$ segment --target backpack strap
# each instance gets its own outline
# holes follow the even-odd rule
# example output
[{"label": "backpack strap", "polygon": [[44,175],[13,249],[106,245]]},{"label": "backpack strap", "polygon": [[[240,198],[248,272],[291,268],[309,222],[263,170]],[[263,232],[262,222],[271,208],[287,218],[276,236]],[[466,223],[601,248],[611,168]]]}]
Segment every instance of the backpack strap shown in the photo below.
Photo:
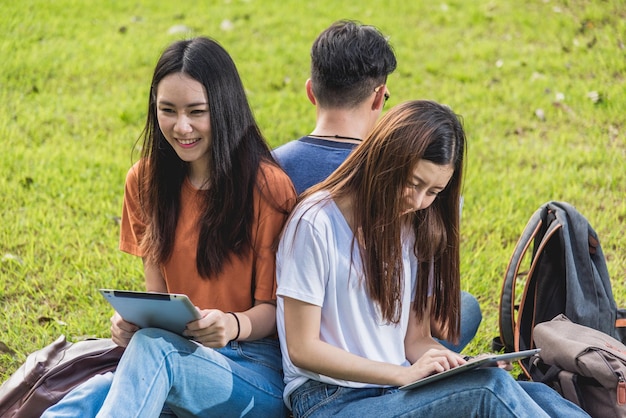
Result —
[{"label": "backpack strap", "polygon": [[[499,319],[500,342],[506,351],[513,351],[515,342],[514,332],[515,328],[515,290],[517,278],[522,274],[519,271],[522,260],[532,242],[540,231],[547,214],[548,209],[547,204],[540,207],[531,217],[524,229],[522,234],[519,239],[507,267],[501,293]],[[493,345],[497,344],[497,340]]]},{"label": "backpack strap", "polygon": [[575,403],[582,408],[583,397],[579,389],[578,380],[579,376],[554,365],[548,365],[539,357],[535,357],[530,363],[528,369],[528,375],[532,381],[546,384],[561,394],[565,398]]},{"label": "backpack strap", "polygon": [[626,309],[622,308],[617,309],[615,326],[616,332],[616,338],[622,342],[622,343],[626,344]]},{"label": "backpack strap", "polygon": [[574,373],[564,370],[560,370],[558,373],[558,380],[561,390],[563,397],[575,403],[580,407],[584,407],[583,398],[577,381],[578,375]]},{"label": "backpack strap", "polygon": [[[540,240],[535,239],[533,250],[533,258],[527,273],[527,278],[519,304],[517,314],[513,321],[514,335],[514,347],[515,351],[519,351],[534,348],[533,336],[532,335],[536,322],[542,320],[537,318],[537,304],[541,303],[540,292],[540,279],[537,274],[534,274],[543,255],[542,255],[551,241],[561,233],[563,225],[555,218],[552,210],[548,207],[548,213],[546,214],[545,225],[541,232],[541,237],[537,236]],[[519,362],[526,374],[525,360]]]}]

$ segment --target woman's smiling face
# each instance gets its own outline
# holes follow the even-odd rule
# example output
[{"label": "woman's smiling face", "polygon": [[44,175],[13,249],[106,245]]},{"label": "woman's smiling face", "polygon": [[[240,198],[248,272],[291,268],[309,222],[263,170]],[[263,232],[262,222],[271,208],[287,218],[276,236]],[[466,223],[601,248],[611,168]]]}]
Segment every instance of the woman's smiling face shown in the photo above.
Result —
[{"label": "woman's smiling face", "polygon": [[183,73],[173,73],[163,78],[159,83],[156,90],[156,96],[157,118],[160,129],[168,142],[173,148],[181,160],[194,164],[209,165],[209,149],[211,142],[211,132],[209,108],[206,90],[200,82]]}]

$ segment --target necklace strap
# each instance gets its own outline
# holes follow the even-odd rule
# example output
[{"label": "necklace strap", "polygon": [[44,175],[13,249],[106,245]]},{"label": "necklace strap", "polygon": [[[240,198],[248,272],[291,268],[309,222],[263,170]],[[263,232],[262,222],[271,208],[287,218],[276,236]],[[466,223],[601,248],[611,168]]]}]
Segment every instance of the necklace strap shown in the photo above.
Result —
[{"label": "necklace strap", "polygon": [[345,136],[337,135],[323,135],[311,134],[308,136],[322,138],[327,138],[342,139],[351,140],[355,141],[360,142],[363,140],[359,138]]}]

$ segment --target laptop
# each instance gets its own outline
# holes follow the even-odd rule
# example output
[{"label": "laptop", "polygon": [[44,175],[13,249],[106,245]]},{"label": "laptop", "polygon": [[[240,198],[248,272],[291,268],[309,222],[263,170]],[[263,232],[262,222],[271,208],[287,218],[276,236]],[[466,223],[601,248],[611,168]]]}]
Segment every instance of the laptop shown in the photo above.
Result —
[{"label": "laptop", "polygon": [[200,318],[200,313],[186,295],[180,294],[132,291],[105,289],[98,289],[104,297],[122,317],[126,321],[134,324],[141,328],[151,327],[164,329],[181,335],[189,322]]},{"label": "laptop", "polygon": [[470,360],[466,363],[457,367],[439,373],[433,374],[406,385],[400,387],[399,390],[410,390],[424,385],[462,373],[482,367],[495,366],[498,361],[515,361],[532,356],[540,352],[539,348],[536,349],[526,350],[515,352],[499,354],[482,355],[476,358]]}]

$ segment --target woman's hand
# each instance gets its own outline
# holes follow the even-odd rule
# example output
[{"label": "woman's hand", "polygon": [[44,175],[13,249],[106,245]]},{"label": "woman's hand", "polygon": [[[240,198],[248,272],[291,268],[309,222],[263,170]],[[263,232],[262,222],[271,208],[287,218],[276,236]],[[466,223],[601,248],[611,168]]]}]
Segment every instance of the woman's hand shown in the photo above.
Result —
[{"label": "woman's hand", "polygon": [[400,377],[399,386],[411,383],[419,379],[457,367],[467,362],[464,357],[448,349],[438,349],[434,348],[426,351],[416,362],[406,369],[406,372]]},{"label": "woman's hand", "polygon": [[126,347],[130,341],[131,338],[138,329],[139,331],[139,327],[131,323],[124,320],[119,313],[115,312],[111,319],[111,325],[110,329],[113,342],[119,346]]},{"label": "woman's hand", "polygon": [[[237,336],[240,325],[232,314],[223,312],[215,309],[205,309],[199,311],[201,315],[200,319],[188,323],[183,335],[192,339],[207,347],[216,348],[220,348],[226,346],[226,344]],[[234,314],[238,316],[243,314]]]}]

